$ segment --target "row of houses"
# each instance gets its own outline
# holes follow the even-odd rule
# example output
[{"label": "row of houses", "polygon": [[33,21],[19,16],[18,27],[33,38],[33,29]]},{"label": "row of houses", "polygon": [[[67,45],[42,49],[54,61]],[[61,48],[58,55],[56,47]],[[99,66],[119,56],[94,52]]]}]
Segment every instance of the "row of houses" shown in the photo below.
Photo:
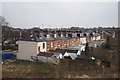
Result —
[{"label": "row of houses", "polygon": [[[54,32],[55,33],[49,33],[45,34],[41,32],[42,33],[36,33],[31,35],[27,38],[24,40],[22,40],[18,41],[18,50],[17,59],[30,60],[31,60],[31,56],[35,56],[42,52],[45,52],[54,51],[59,48],[59,49],[62,48],[70,48],[75,46],[79,46],[81,44],[86,44],[87,42],[91,42],[95,40],[99,40],[101,39],[101,35],[98,33],[96,33],[92,35],[89,33],[88,32],[85,36],[84,33],[61,33],[63,32],[58,33]],[[81,49],[79,48],[81,47],[77,47],[77,50]]]}]

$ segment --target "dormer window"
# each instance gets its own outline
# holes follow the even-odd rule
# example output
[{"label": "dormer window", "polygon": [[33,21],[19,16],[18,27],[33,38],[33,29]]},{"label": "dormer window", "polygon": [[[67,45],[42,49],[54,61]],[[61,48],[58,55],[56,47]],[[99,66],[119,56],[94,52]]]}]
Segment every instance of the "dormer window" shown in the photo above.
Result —
[{"label": "dormer window", "polygon": [[61,34],[61,37],[63,37],[63,34]]},{"label": "dormer window", "polygon": [[66,37],[68,37],[68,34],[66,34]]},{"label": "dormer window", "polygon": [[54,38],[58,37],[57,36],[57,34],[54,34]]},{"label": "dormer window", "polygon": [[47,38],[50,38],[50,36],[51,35],[47,34]]}]

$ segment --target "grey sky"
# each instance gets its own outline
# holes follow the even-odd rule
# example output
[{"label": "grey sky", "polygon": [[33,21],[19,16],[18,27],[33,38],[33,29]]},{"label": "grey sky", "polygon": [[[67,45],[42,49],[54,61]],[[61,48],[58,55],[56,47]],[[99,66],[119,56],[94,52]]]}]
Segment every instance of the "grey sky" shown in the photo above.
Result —
[{"label": "grey sky", "polygon": [[2,16],[2,3],[0,1],[0,16]]},{"label": "grey sky", "polygon": [[16,27],[25,28],[37,26],[42,26],[43,23],[43,27],[51,27],[49,26],[57,27],[64,26],[62,27],[80,26],[88,27],[105,26],[117,26],[118,24],[118,3],[116,2],[4,2],[2,5],[2,13],[3,15],[7,20],[9,22],[11,26]]}]

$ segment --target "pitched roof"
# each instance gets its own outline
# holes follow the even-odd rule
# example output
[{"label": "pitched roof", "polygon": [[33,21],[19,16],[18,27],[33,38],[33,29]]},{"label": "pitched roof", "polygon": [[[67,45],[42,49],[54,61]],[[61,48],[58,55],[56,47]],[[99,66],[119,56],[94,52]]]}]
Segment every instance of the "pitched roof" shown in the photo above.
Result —
[{"label": "pitched roof", "polygon": [[50,56],[55,55],[51,52],[41,52],[36,56],[41,56],[52,57]]},{"label": "pitched roof", "polygon": [[53,54],[56,56],[58,56],[62,53],[57,53],[53,52]]},{"label": "pitched roof", "polygon": [[46,41],[46,40],[40,37],[38,38],[37,36],[36,39],[37,42]]},{"label": "pitched roof", "polygon": [[41,39],[45,40],[46,38],[43,33],[40,33],[40,39]]},{"label": "pitched roof", "polygon": [[59,39],[66,40],[68,39],[64,36],[63,37],[59,37],[61,38]]},{"label": "pitched roof", "polygon": [[59,35],[56,33],[54,34],[56,34],[56,38],[54,37],[55,40],[60,40],[61,39]]},{"label": "pitched roof", "polygon": [[45,41],[45,37],[41,34],[40,33],[39,37],[34,34],[30,35],[26,34],[27,35],[23,35],[23,39],[21,40],[26,41],[34,41],[38,42]]},{"label": "pitched roof", "polygon": [[50,52],[56,53],[60,53],[64,55],[66,51],[62,49],[58,49],[58,48],[55,50]]},{"label": "pitched roof", "polygon": [[[30,41],[31,39],[30,35],[26,34],[22,35],[22,40],[26,41]],[[32,37],[34,37],[33,35]]]},{"label": "pitched roof", "polygon": [[96,37],[101,35],[97,33],[96,33],[92,36]]},{"label": "pitched roof", "polygon": [[51,33],[49,33],[50,37],[49,38],[45,37],[45,40],[55,40],[53,36],[52,37]]},{"label": "pitched roof", "polygon": [[44,40],[56,40],[54,38],[50,37],[51,38],[47,38]]},{"label": "pitched roof", "polygon": [[57,53],[65,54],[65,52],[72,53],[77,53],[78,51],[79,50],[75,50],[65,49],[61,49],[57,48],[56,50],[50,52]]},{"label": "pitched roof", "polygon": [[68,38],[63,35],[63,37],[59,36],[58,33],[54,33],[56,34],[56,37],[52,37],[56,40],[67,40]]},{"label": "pitched roof", "polygon": [[84,36],[80,36],[80,38],[87,38]]},{"label": "pitched roof", "polygon": [[66,52],[71,53],[77,53],[79,51],[77,50],[68,50],[67,48]]}]

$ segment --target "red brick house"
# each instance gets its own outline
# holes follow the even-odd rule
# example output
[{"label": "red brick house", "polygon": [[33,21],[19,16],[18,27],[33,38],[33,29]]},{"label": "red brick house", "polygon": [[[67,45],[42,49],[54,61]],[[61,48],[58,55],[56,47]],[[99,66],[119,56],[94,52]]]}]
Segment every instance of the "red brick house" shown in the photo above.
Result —
[{"label": "red brick house", "polygon": [[50,34],[46,34],[46,38],[45,38],[47,43],[46,47],[47,45],[47,51],[51,50],[55,50],[54,44],[55,40],[52,35],[53,34],[48,33]]}]

